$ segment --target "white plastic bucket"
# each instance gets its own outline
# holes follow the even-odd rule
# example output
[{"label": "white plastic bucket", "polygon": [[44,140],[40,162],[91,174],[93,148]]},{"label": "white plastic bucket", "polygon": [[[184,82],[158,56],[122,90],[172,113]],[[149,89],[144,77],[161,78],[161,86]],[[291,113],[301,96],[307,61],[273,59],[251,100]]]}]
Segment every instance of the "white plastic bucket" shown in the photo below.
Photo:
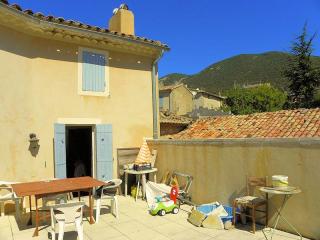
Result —
[{"label": "white plastic bucket", "polygon": [[281,187],[288,186],[288,176],[282,175],[276,175],[272,176],[272,183],[273,187]]}]

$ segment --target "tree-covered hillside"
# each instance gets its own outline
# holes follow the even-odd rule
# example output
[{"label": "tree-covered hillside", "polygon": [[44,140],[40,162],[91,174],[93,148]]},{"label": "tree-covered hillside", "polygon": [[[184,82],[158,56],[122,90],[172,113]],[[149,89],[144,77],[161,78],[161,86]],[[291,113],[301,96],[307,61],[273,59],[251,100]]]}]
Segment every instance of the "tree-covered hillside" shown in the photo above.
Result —
[{"label": "tree-covered hillside", "polygon": [[[216,93],[220,91],[222,92],[235,86],[239,86],[263,83],[269,83],[274,86],[281,89],[287,89],[288,83],[284,78],[282,74],[288,61],[288,54],[283,52],[267,52],[260,54],[243,54],[232,57],[211,65],[207,67],[199,73],[192,75],[188,75],[176,73],[165,76],[160,79],[160,84],[167,85],[171,85],[179,82],[183,82],[192,88],[199,88],[207,91]],[[320,67],[320,57],[313,57],[312,59],[316,65]]]}]

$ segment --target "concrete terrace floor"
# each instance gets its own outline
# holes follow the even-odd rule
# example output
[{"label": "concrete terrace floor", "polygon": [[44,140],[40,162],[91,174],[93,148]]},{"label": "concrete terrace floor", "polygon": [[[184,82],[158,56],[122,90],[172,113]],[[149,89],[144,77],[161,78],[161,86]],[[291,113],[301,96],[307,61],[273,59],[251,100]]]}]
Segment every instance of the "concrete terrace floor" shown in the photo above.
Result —
[{"label": "concrete terrace floor", "polygon": [[[163,217],[157,216],[152,216],[148,213],[146,202],[139,200],[135,203],[134,198],[119,196],[119,217],[118,221],[111,213],[107,206],[101,210],[101,214],[99,223],[90,225],[87,218],[84,218],[84,239],[93,240],[120,240],[137,239],[142,240],[146,239],[159,240],[190,240],[198,239],[209,240],[230,240],[234,239],[239,240],[261,240],[265,239],[260,229],[255,234],[249,233],[250,226],[241,226],[242,229],[220,230],[207,229],[200,227],[195,227],[187,221],[188,213],[192,207],[184,205],[177,215],[169,214]],[[10,216],[0,217],[0,240],[51,239],[48,226],[43,220],[39,236],[33,239],[32,235],[34,230],[34,226],[26,226],[27,216],[23,216],[22,224],[18,225],[14,216]],[[274,240],[286,240],[299,239],[298,236],[293,235],[283,232],[277,231]],[[64,237],[65,240],[77,240],[77,234],[74,228],[67,228]],[[108,200],[104,200],[106,204],[110,204]],[[81,200],[88,200],[84,198]]]}]

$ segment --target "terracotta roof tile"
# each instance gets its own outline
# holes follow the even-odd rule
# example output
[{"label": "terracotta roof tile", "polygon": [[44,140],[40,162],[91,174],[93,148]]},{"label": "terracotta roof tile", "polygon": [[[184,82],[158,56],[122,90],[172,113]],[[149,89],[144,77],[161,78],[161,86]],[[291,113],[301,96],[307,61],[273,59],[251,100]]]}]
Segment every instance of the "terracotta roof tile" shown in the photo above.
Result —
[{"label": "terracotta roof tile", "polygon": [[320,137],[320,108],[315,108],[313,109],[307,109],[285,110],[274,112],[269,112],[246,115],[221,116],[202,119],[198,120],[187,128],[187,129],[173,136],[174,139],[201,139],[224,138],[287,138],[310,137]]},{"label": "terracotta roof tile", "polygon": [[11,4],[6,0],[0,0],[0,4],[4,4],[9,7],[13,9],[15,9],[21,12],[21,14],[26,14],[45,21],[51,22],[55,22],[60,24],[67,25],[80,28],[83,29],[87,29],[103,33],[110,33],[114,35],[120,36],[127,39],[131,39],[142,42],[149,43],[149,44],[164,48],[169,49],[168,45],[164,44],[159,41],[148,39],[144,37],[132,36],[134,35],[120,33],[112,31],[110,31],[107,29],[102,28],[95,26],[93,26],[76,21],[72,20],[65,20],[64,18],[60,17],[56,17],[51,15],[47,16],[39,12],[35,13],[32,10],[28,9],[24,10],[17,4]]}]

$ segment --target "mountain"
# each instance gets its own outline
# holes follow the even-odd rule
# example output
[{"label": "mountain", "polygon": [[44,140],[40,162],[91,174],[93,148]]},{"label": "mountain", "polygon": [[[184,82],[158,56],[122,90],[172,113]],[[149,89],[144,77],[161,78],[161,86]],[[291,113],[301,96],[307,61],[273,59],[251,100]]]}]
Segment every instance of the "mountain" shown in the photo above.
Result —
[{"label": "mountain", "polygon": [[165,85],[167,86],[169,85],[173,85],[181,81],[182,80],[187,78],[191,76],[189,75],[177,73],[174,73],[167,75],[159,79],[161,84],[162,82],[164,86]]},{"label": "mountain", "polygon": [[[206,91],[215,93],[229,89],[236,85],[239,86],[249,85],[261,83],[269,83],[281,89],[286,89],[289,83],[283,78],[282,73],[288,61],[289,54],[282,52],[267,52],[260,54],[241,54],[210,65],[198,73],[191,75],[182,74],[178,73],[170,74],[160,78],[160,84],[165,85],[170,85],[178,83],[182,83],[186,84],[191,88],[199,88]],[[320,57],[313,56],[313,60],[316,66],[320,67]]]}]

